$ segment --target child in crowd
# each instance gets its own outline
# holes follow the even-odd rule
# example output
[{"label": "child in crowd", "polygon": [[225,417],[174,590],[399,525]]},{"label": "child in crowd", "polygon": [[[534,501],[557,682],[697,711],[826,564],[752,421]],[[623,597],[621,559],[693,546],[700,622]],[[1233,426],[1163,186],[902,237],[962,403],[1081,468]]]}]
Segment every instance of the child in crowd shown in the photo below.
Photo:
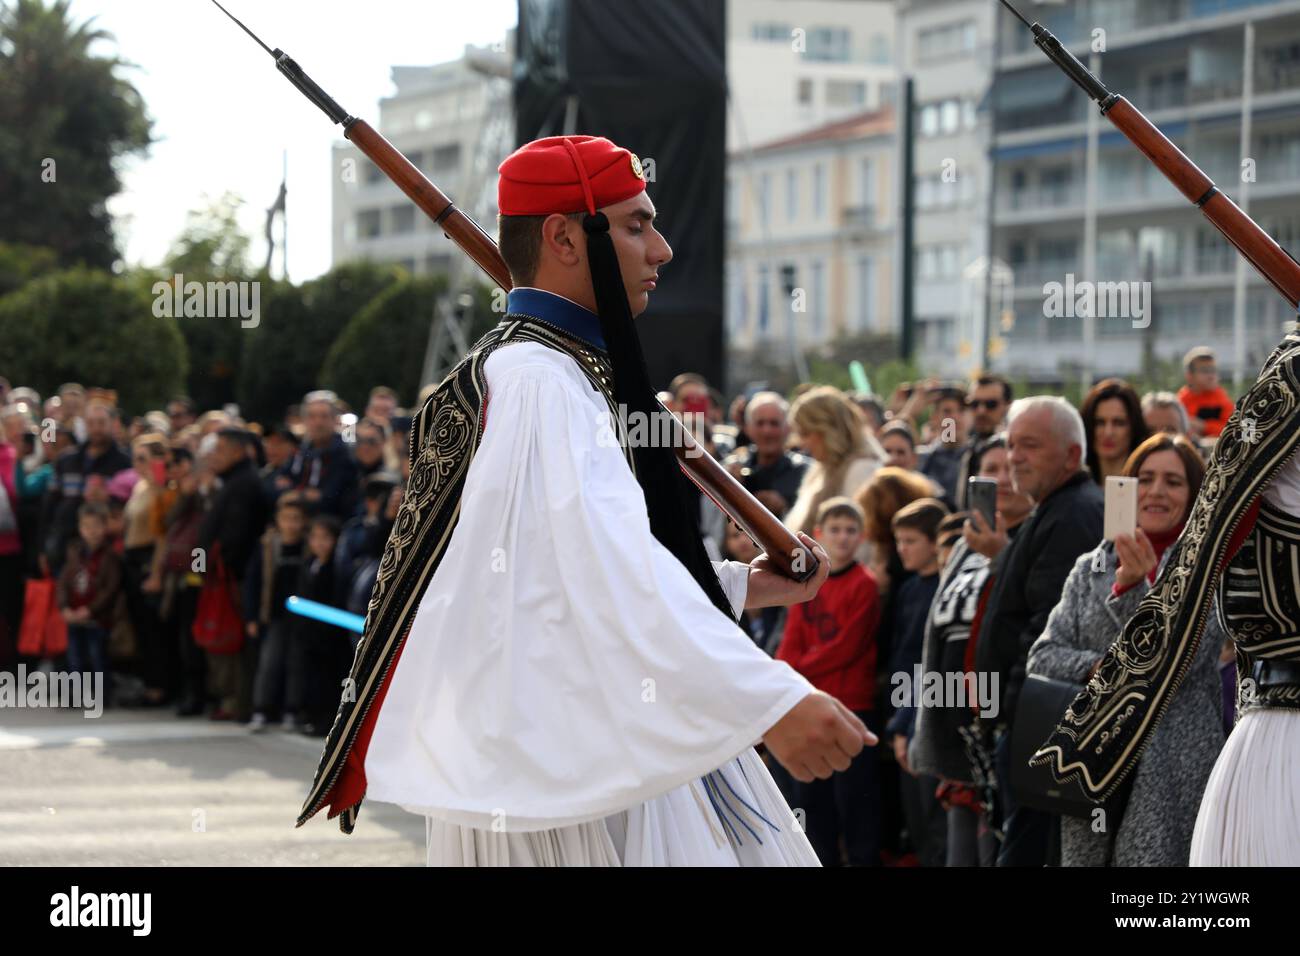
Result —
[{"label": "child in crowd", "polygon": [[100,681],[105,694],[105,704],[109,702],[108,637],[122,584],[121,560],[113,550],[107,534],[108,512],[102,504],[88,503],[81,506],[78,512],[78,540],[71,544],[57,583],[57,604],[67,624],[68,636],[67,660],[70,670]]},{"label": "child in crowd", "polygon": [[[757,646],[771,656],[775,656],[782,634],[786,618],[786,609],[781,606],[744,611],[739,622]],[[762,552],[747,534],[735,523],[727,518],[725,525],[725,535],[723,545],[723,558],[748,564],[757,558]]]},{"label": "child in crowd", "polygon": [[1184,358],[1185,379],[1187,383],[1178,391],[1178,397],[1188,414],[1190,432],[1195,437],[1217,438],[1234,410],[1234,402],[1219,383],[1215,356],[1212,350],[1206,347],[1198,347],[1189,351]]},{"label": "child in crowd", "polygon": [[922,865],[943,866],[945,861],[946,815],[934,796],[939,780],[929,776],[917,777],[912,774],[907,761],[907,748],[915,720],[914,696],[921,690],[916,681],[916,672],[922,661],[926,620],[939,583],[938,527],[949,511],[942,502],[933,498],[923,498],[906,505],[893,516],[891,526],[899,558],[904,568],[912,574],[898,588],[893,620],[895,629],[889,666],[895,712],[884,729],[892,738],[895,757],[903,772],[900,776],[900,791],[904,815],[913,846]]},{"label": "child in crowd", "polygon": [[251,732],[265,731],[269,714],[279,717],[284,729],[291,730],[294,724],[294,714],[284,706],[290,642],[290,615],[286,608],[286,600],[296,593],[303,561],[304,540],[308,517],[306,505],[297,494],[291,492],[280,498],[275,509],[274,525],[263,534],[259,547],[253,552],[244,583],[243,604],[247,617],[246,630],[248,638],[260,643],[253,692],[253,713],[248,727]]},{"label": "child in crowd", "polygon": [[[877,649],[876,638],[880,615],[879,593],[873,574],[854,559],[863,539],[865,517],[860,507],[848,497],[834,497],[822,503],[818,510],[814,534],[831,561],[830,575],[812,601],[791,607],[776,657],[789,663],[819,689],[836,697],[870,727],[874,725]],[[791,805],[805,810],[805,831],[824,866],[841,864],[840,842],[842,837],[849,865],[872,866],[880,863],[880,796],[876,749],[866,747],[851,763],[849,768],[826,779],[806,784],[795,782]]]},{"label": "child in crowd", "polygon": [[[351,662],[351,646],[348,632],[337,626],[294,615],[292,622],[288,706],[299,716],[299,730],[310,736],[324,737],[328,732],[339,703],[343,679],[347,676]],[[340,522],[331,515],[318,515],[311,520],[306,549],[300,569],[296,594],[306,599],[337,607],[342,606],[334,566],[334,553],[340,531]]]}]

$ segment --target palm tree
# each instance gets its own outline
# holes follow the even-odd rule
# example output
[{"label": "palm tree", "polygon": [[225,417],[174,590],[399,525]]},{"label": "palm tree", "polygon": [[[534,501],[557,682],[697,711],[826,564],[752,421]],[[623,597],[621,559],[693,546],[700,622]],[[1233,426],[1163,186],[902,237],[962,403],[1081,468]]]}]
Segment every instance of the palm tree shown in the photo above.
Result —
[{"label": "palm tree", "polygon": [[0,0],[0,242],[52,248],[61,265],[84,264],[105,269],[113,266],[119,255],[106,202],[122,188],[116,161],[127,154],[146,152],[151,140],[151,123],[139,92],[120,72],[131,65],[116,56],[90,53],[98,41],[112,41],[112,35],[95,27],[93,19],[76,25],[71,19],[68,0]]}]

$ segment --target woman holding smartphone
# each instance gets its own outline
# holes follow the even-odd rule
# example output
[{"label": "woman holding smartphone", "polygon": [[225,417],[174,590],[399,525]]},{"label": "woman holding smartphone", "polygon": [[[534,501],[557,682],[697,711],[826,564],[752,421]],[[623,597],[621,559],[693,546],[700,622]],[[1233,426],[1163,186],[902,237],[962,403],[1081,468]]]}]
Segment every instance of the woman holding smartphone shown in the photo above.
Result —
[{"label": "woman holding smartphone", "polygon": [[[1183,530],[1189,507],[1199,491],[1204,471],[1200,455],[1184,436],[1161,433],[1144,440],[1128,459],[1123,473],[1138,480],[1137,527],[1133,535],[1120,534],[1079,558],[1044,631],[1029,652],[1027,673],[1079,683],[1088,681],[1154,581],[1162,556]],[[1091,819],[1067,817],[1061,823],[1062,865],[1186,866],[1201,796],[1224,741],[1218,657],[1226,637],[1215,617],[1211,617],[1191,668],[1137,766],[1129,797],[1119,820],[1104,820],[1101,828]]]}]

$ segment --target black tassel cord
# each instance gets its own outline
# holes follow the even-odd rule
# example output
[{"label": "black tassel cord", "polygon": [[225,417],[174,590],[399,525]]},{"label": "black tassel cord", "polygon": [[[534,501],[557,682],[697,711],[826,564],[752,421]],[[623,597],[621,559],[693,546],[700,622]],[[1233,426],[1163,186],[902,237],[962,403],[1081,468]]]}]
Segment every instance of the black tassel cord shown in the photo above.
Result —
[{"label": "black tassel cord", "polygon": [[[587,237],[587,251],[602,333],[613,370],[615,402],[629,414],[644,414],[648,423],[656,421],[656,414],[662,411],[650,378],[621,275],[606,216],[599,212],[584,216],[583,227]],[[649,444],[633,448],[637,477],[645,496],[651,529],[657,540],[681,561],[713,604],[733,621],[736,617],[716,574],[690,509],[690,489],[671,448]]]}]

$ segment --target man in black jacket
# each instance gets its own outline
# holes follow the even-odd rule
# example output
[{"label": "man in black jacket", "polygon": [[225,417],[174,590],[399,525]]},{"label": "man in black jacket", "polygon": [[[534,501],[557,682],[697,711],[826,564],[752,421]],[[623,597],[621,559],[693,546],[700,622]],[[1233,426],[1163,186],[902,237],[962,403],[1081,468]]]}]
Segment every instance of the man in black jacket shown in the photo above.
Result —
[{"label": "man in black jacket", "polygon": [[1035,500],[1035,509],[998,559],[995,581],[986,609],[977,654],[978,671],[997,675],[1000,693],[998,723],[1004,730],[998,741],[996,758],[999,788],[1005,801],[1004,840],[998,865],[1043,866],[1048,860],[1056,818],[1051,815],[1018,807],[1015,794],[1010,790],[1010,737],[1030,647],[1042,632],[1077,558],[1097,545],[1103,534],[1104,497],[1083,466],[1087,440],[1081,416],[1069,403],[1059,397],[1037,396],[1013,402],[1009,414],[1008,444],[1014,485]]},{"label": "man in black jacket", "polygon": [[[267,506],[256,462],[256,436],[239,428],[224,428],[218,434],[217,444],[210,461],[213,470],[221,480],[221,485],[199,529],[196,545],[207,553],[207,569],[213,571],[213,545],[219,545],[221,559],[236,583],[236,593],[240,592],[250,559],[267,523]],[[255,641],[247,639],[239,653],[232,655],[209,655],[209,667],[222,699],[212,718],[248,720],[251,715],[252,678],[256,668],[257,648]]]},{"label": "man in black jacket", "polygon": [[47,531],[44,553],[54,574],[62,567],[67,546],[77,535],[77,512],[85,498],[86,485],[93,480],[107,481],[120,472],[132,468],[132,458],[114,441],[112,433],[116,410],[101,401],[93,401],[86,406],[84,418],[87,435],[85,442],[61,455],[55,463],[53,480],[47,497],[45,518]]}]

